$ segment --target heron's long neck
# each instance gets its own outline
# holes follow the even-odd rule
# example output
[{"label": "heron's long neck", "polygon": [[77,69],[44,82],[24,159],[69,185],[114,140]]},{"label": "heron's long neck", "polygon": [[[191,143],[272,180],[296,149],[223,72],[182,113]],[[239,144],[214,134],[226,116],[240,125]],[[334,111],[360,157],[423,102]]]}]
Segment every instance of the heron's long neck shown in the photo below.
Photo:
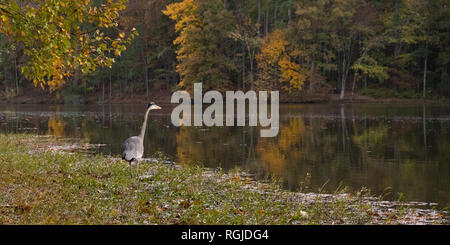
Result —
[{"label": "heron's long neck", "polygon": [[142,124],[141,131],[139,136],[141,139],[142,140],[143,140],[145,135],[147,123],[148,116],[150,111],[150,107],[149,110],[148,108],[145,114],[143,125]]}]

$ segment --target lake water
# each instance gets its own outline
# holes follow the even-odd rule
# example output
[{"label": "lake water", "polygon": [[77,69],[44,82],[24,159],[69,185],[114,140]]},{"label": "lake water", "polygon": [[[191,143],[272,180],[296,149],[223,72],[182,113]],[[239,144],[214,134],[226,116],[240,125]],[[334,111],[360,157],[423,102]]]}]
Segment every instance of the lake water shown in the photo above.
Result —
[{"label": "lake water", "polygon": [[[172,105],[162,105],[165,109],[158,111],[152,111],[145,141],[145,157],[150,157],[156,152],[162,152],[172,160],[185,164],[199,164],[211,168],[220,167],[225,170],[239,167],[254,175],[256,179],[280,178],[287,189],[293,190],[316,191],[320,188],[327,192],[333,192],[340,186],[347,186],[354,191],[366,186],[375,194],[386,194],[388,200],[397,199],[401,196],[409,201],[437,202],[442,207],[450,206],[450,105],[381,105],[359,104],[351,105],[325,104],[323,105],[280,105],[280,132],[276,138],[259,138],[259,128],[247,127],[189,127],[179,128],[172,126],[170,119]],[[96,151],[106,154],[121,155],[121,143],[130,136],[138,134],[146,105],[63,106],[59,105],[0,105],[0,132],[13,133],[29,132],[44,135],[54,135],[64,137],[85,139],[94,144],[106,144]]]}]

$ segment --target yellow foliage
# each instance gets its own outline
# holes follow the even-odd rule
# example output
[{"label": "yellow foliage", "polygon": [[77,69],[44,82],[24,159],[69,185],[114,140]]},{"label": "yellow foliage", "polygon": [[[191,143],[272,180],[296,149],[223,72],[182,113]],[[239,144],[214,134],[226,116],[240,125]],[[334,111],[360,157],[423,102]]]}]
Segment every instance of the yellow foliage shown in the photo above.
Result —
[{"label": "yellow foliage", "polygon": [[282,88],[287,91],[292,92],[292,89],[301,90],[305,80],[306,80],[306,76],[302,74],[301,73],[301,69],[300,65],[294,62],[292,62],[290,56],[286,55],[284,55],[279,61],[278,63],[280,72],[280,82],[287,83],[288,83],[289,86],[284,85]]},{"label": "yellow foliage", "polygon": [[261,53],[256,56],[256,59],[261,62],[265,64],[262,65],[269,64],[276,64],[282,55],[284,55],[286,50],[286,46],[288,45],[288,42],[284,39],[282,30],[276,30],[270,34],[264,41],[261,46]]},{"label": "yellow foliage", "polygon": [[[260,68],[259,79],[259,83],[262,87],[272,89],[275,87],[280,87],[284,90],[290,92],[294,90],[300,91],[306,79],[306,75],[302,74],[301,66],[297,63],[292,61],[294,57],[301,55],[301,51],[297,49],[289,50],[289,43],[286,39],[282,30],[275,30],[265,39],[260,48],[261,52],[255,57],[258,63],[258,67]],[[273,81],[281,83],[274,86],[268,85],[274,83]]]},{"label": "yellow foliage", "polygon": [[[176,21],[175,27],[175,31],[179,33],[178,37],[173,41],[174,44],[179,46],[179,48],[176,52],[178,60],[182,61],[182,60],[190,58],[190,54],[186,47],[189,47],[189,42],[188,38],[190,33],[202,26],[199,15],[197,11],[197,6],[195,0],[184,0],[177,3],[169,4],[162,12],[166,15],[172,20]],[[179,86],[182,87],[187,83],[184,77],[186,70],[184,65],[180,64],[176,66],[176,71],[182,76]]]}]

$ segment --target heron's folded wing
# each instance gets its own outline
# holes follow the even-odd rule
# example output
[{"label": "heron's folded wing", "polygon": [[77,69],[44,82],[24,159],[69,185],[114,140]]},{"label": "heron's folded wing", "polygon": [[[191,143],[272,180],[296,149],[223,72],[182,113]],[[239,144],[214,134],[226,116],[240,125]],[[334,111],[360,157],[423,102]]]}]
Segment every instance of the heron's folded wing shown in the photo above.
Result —
[{"label": "heron's folded wing", "polygon": [[125,160],[129,161],[133,159],[137,158],[138,141],[137,143],[134,139],[129,139],[125,141],[122,146],[123,151],[122,158]]}]

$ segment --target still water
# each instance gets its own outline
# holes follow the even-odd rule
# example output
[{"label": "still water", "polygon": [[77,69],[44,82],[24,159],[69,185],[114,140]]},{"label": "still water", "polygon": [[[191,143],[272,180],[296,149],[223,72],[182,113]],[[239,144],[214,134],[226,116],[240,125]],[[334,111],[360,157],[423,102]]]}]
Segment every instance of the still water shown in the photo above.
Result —
[{"label": "still water", "polygon": [[[387,194],[386,199],[397,199],[401,196],[409,201],[437,202],[442,207],[450,206],[450,105],[351,105],[327,104],[325,105],[280,105],[280,131],[276,138],[259,138],[260,128],[244,127],[187,127],[179,128],[172,126],[170,119],[172,105],[162,105],[164,109],[151,112],[145,143],[145,157],[149,157],[158,152],[162,152],[172,160],[184,164],[199,164],[211,168],[221,167],[226,170],[238,167],[249,172],[259,179],[280,178],[287,189],[294,190],[316,191],[320,188],[327,192],[333,192],[340,186],[346,186],[355,191],[367,186],[374,194]],[[138,134],[143,120],[145,105],[50,106],[46,105],[0,105],[0,133],[21,133],[25,132],[73,138],[83,138],[94,144],[106,144],[96,151],[104,154],[121,155],[121,142],[130,136]]]}]

